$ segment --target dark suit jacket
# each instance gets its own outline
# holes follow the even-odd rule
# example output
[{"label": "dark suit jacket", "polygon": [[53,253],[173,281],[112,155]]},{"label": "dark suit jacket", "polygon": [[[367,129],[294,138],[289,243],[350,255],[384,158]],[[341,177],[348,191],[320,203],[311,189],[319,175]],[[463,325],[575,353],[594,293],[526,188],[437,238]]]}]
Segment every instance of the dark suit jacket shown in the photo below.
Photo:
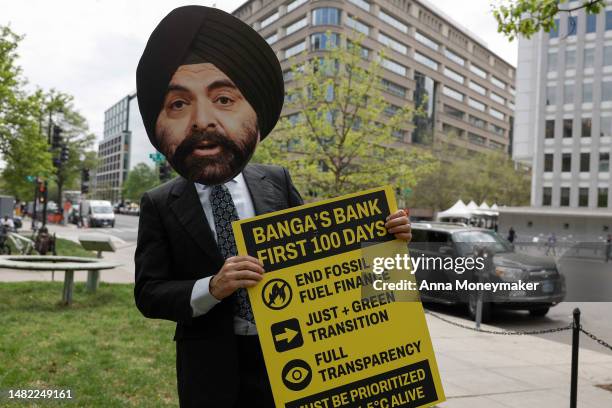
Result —
[{"label": "dark suit jacket", "polygon": [[[190,303],[192,289],[196,280],[216,274],[224,262],[207,221],[194,185],[181,176],[144,194],[141,201],[137,247],[135,255],[136,277],[134,294],[137,307],[145,317],[171,320],[177,322],[175,337],[177,349],[177,376],[179,397],[182,407],[212,407],[217,408],[232,407],[237,397],[238,371],[235,336],[233,332],[233,309],[230,299],[223,300],[204,315],[193,318]],[[259,165],[247,165],[243,172],[257,215],[303,204],[302,199],[293,185],[286,169],[277,166]]]}]

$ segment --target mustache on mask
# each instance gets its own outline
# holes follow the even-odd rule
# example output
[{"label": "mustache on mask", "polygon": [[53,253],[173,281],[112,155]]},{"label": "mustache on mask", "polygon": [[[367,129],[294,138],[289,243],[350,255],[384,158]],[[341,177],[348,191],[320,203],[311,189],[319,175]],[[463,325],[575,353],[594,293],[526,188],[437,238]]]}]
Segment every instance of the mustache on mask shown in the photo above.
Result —
[{"label": "mustache on mask", "polygon": [[223,148],[227,152],[240,150],[240,147],[230,138],[215,130],[209,131],[203,131],[197,130],[191,132],[185,139],[176,149],[174,153],[174,159],[184,159],[192,153],[200,144],[205,142],[211,144],[215,144]]}]

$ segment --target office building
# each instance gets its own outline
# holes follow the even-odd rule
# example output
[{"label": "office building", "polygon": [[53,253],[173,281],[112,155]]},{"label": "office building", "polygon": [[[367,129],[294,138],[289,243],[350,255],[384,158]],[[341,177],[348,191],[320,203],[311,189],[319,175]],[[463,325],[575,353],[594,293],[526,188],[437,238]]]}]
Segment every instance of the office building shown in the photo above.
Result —
[{"label": "office building", "polygon": [[[517,74],[517,99],[513,154],[515,159],[532,165],[533,173],[531,196],[531,208],[516,209],[513,217],[525,227],[534,231],[539,229],[571,235],[595,236],[606,235],[612,225],[611,177],[610,158],[612,143],[612,1],[606,1],[606,9],[597,15],[589,15],[583,10],[569,14],[561,12],[555,21],[557,27],[550,32],[540,32],[530,39],[520,38]],[[529,215],[518,220],[518,212]],[[570,8],[579,2],[563,4]]]},{"label": "office building", "polygon": [[127,178],[129,172],[136,164],[143,163],[153,166],[154,164],[148,155],[156,151],[150,143],[139,112],[136,94],[134,93],[126,96],[104,112],[104,136],[98,147],[98,155],[99,163],[92,180],[92,192],[96,198],[106,199],[116,202],[121,200],[121,190],[123,183]]},{"label": "office building", "polygon": [[[514,67],[487,48],[485,43],[428,2],[419,0],[333,0],[319,1],[297,0],[249,0],[232,13],[255,28],[268,42],[276,52],[285,73],[289,71],[293,56],[298,63],[338,42],[341,33],[349,37],[355,33],[363,35],[364,58],[374,58],[378,51],[384,50],[385,56],[382,60],[382,85],[386,99],[392,105],[420,106],[426,101],[424,108],[428,115],[415,120],[411,128],[397,135],[402,143],[422,144],[445,138],[447,134],[454,134],[462,144],[474,150],[495,149],[508,152],[512,139],[512,127],[514,104]],[[332,32],[331,39],[326,38],[326,31]],[[287,75],[286,86],[291,87],[291,82]],[[284,110],[283,115],[292,114]]]}]

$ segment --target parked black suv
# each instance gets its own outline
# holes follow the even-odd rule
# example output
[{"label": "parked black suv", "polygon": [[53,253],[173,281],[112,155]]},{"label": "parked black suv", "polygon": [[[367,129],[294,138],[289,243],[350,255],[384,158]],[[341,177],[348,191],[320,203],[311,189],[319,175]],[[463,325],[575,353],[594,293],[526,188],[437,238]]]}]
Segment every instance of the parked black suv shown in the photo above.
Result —
[{"label": "parked black suv", "polygon": [[[520,290],[490,291],[486,292],[482,315],[483,322],[490,319],[494,308],[521,309],[529,310],[532,315],[543,316],[548,312],[550,307],[560,303],[565,297],[565,279],[558,271],[553,258],[532,256],[515,252],[513,245],[494,231],[472,227],[462,224],[430,222],[432,223],[412,223],[413,237],[409,247],[411,257],[445,258],[472,257],[479,248],[484,248],[494,254],[492,262],[482,275],[481,282],[538,282],[536,290]],[[419,286],[424,279],[428,282],[450,283],[454,289],[457,285],[455,281],[478,282],[478,271],[466,271],[460,274],[454,269],[430,265],[429,269],[421,268],[415,273]],[[424,290],[420,292],[423,302],[430,301],[434,302],[467,304],[470,316],[474,319],[476,311],[477,292],[464,290]]]}]

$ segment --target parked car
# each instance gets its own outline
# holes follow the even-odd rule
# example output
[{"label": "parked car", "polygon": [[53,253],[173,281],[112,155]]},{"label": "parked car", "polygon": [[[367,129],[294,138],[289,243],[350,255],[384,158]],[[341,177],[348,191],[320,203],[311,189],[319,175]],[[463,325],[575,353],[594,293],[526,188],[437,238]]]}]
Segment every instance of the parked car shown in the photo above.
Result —
[{"label": "parked car", "polygon": [[89,227],[100,227],[107,226],[114,227],[115,223],[115,215],[110,201],[100,200],[85,200],[81,202],[80,212],[82,215],[84,220]]},{"label": "parked car", "polygon": [[[525,309],[535,316],[545,316],[551,307],[563,301],[566,293],[564,276],[560,274],[552,257],[539,257],[515,252],[514,245],[492,230],[471,227],[464,224],[442,223],[412,223],[412,240],[409,246],[411,257],[453,258],[464,257],[473,257],[477,247],[484,247],[494,254],[491,268],[483,273],[482,282],[538,282],[537,290],[527,291],[488,291],[485,303],[483,301],[482,320],[486,321],[491,317],[495,308],[514,309]],[[466,304],[471,318],[475,318],[478,292],[473,291],[432,290],[420,292],[422,300],[452,304]],[[477,272],[473,270],[459,274],[453,269],[438,268],[437,265],[429,269],[425,268],[417,270],[416,277],[418,285],[424,280],[431,282],[449,282],[455,288],[455,280],[468,280],[468,282],[477,282],[479,278]]]}]

